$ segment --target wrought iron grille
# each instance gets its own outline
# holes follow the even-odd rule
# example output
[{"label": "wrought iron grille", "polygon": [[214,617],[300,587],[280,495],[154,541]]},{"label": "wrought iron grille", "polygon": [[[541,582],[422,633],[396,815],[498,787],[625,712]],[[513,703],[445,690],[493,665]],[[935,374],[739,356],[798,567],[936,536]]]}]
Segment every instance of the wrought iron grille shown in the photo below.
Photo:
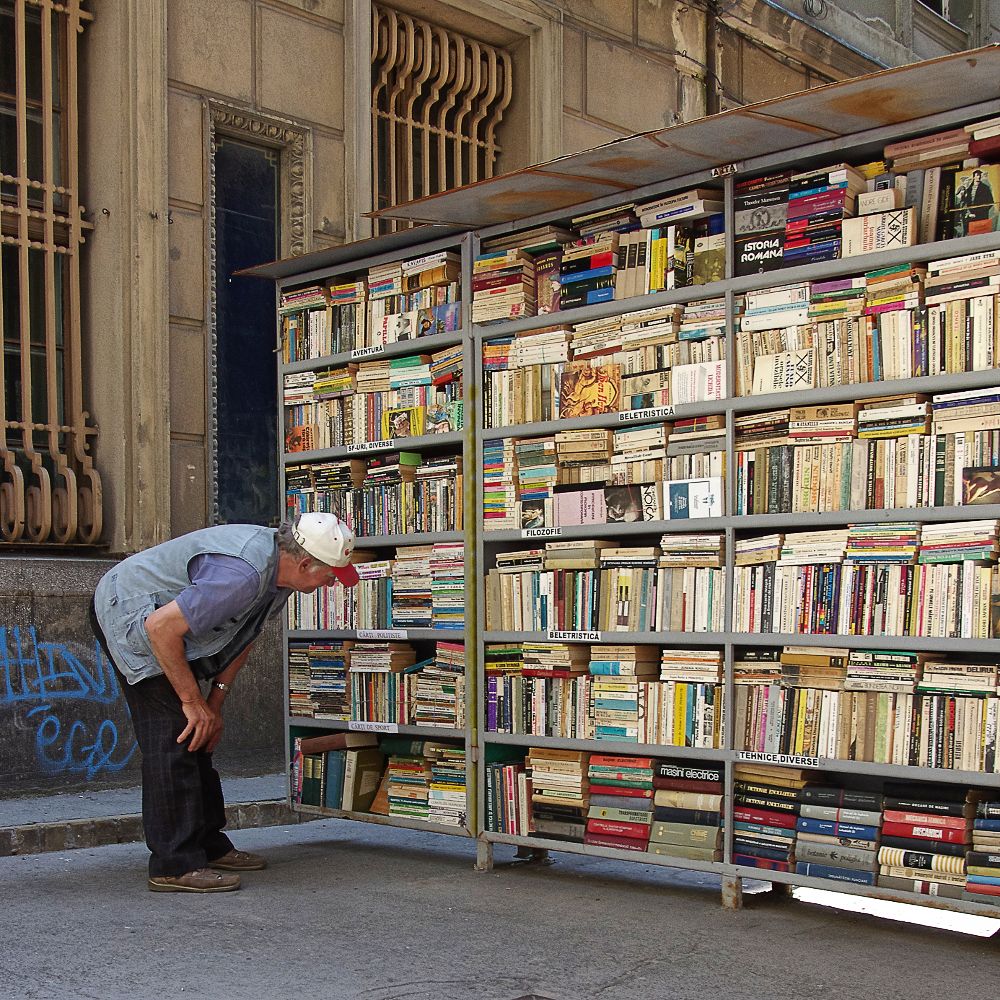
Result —
[{"label": "wrought iron grille", "polygon": [[102,528],[101,480],[93,464],[88,441],[96,433],[84,408],[80,310],[80,251],[85,229],[79,197],[77,82],[79,38],[92,15],[81,8],[80,0],[0,0],[0,314],[3,320],[0,359],[0,540],[8,542],[96,544]]},{"label": "wrought iron grille", "polygon": [[[373,5],[372,56],[372,92],[373,190],[376,210],[493,176],[496,171],[499,154],[498,128],[512,95],[511,58],[505,51],[399,12]],[[382,231],[389,231],[393,223],[381,220]]]}]

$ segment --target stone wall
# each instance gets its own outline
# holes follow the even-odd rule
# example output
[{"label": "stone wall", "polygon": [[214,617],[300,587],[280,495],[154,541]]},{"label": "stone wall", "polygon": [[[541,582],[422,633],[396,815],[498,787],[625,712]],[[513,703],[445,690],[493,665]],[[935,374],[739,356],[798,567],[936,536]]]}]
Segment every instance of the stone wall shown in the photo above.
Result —
[{"label": "stone wall", "polygon": [[[99,648],[88,621],[89,602],[97,581],[115,563],[105,560],[0,557],[0,748],[0,799],[21,794],[49,793],[138,784],[141,763],[117,675]],[[269,774],[284,767],[280,630],[274,627],[262,636],[227,701],[224,714],[225,734],[216,755],[217,766],[227,775]]]}]

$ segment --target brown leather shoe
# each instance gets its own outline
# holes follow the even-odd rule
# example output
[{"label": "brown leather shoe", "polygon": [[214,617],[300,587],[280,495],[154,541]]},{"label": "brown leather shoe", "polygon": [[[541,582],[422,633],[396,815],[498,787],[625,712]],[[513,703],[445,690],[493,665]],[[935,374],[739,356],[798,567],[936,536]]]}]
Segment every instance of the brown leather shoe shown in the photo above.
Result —
[{"label": "brown leather shoe", "polygon": [[241,883],[239,875],[223,875],[209,868],[201,868],[176,877],[151,877],[148,881],[148,889],[155,892],[183,892],[202,893],[235,891],[240,888]]},{"label": "brown leather shoe", "polygon": [[233,849],[218,859],[209,862],[209,868],[225,871],[250,871],[261,870],[267,867],[267,860],[260,855]]}]

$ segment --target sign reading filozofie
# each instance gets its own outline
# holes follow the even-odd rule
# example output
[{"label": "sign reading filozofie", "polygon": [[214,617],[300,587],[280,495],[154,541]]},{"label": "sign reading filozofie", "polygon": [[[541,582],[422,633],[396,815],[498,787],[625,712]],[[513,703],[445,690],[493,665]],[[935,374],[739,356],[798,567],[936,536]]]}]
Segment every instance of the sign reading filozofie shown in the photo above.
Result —
[{"label": "sign reading filozofie", "polygon": [[554,537],[562,535],[562,527],[537,527],[535,528],[528,528],[522,529],[521,536],[523,538]]}]

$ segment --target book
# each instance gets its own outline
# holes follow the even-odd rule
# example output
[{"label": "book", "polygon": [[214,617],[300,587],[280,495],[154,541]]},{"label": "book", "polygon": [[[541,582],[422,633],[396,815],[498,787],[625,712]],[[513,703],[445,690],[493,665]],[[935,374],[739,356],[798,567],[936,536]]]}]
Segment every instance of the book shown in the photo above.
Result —
[{"label": "book", "polygon": [[385,765],[385,756],[381,750],[374,748],[346,750],[343,788],[342,807],[345,811],[366,812],[374,799]]}]

